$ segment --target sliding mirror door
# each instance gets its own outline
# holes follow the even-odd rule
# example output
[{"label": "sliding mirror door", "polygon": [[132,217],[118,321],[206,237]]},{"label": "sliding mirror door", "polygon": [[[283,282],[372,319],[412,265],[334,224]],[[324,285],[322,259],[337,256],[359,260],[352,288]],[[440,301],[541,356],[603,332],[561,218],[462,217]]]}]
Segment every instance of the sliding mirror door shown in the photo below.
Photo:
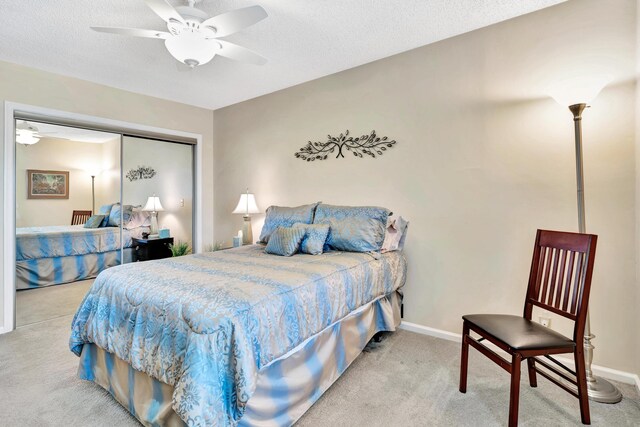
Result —
[{"label": "sliding mirror door", "polygon": [[193,145],[148,139],[128,136],[124,136],[122,148],[123,216],[123,239],[124,263],[130,256],[132,261],[143,261],[185,254],[191,251],[193,239],[193,174],[194,156]]},{"label": "sliding mirror door", "polygon": [[120,201],[120,157],[121,135],[25,120],[16,120],[16,141],[15,150],[16,172],[16,213],[16,299],[17,327],[65,314],[71,314],[77,299],[82,297],[95,276],[102,270],[121,263],[120,234],[118,227],[108,227],[108,218],[91,217],[104,205],[110,205]]}]

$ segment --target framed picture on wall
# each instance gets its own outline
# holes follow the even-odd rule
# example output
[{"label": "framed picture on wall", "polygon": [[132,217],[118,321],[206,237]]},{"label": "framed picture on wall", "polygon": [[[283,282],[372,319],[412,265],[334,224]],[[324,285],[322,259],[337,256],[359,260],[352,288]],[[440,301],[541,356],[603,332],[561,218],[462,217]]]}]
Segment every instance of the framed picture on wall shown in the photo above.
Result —
[{"label": "framed picture on wall", "polygon": [[28,199],[69,199],[69,171],[64,171],[27,170],[28,186]]}]

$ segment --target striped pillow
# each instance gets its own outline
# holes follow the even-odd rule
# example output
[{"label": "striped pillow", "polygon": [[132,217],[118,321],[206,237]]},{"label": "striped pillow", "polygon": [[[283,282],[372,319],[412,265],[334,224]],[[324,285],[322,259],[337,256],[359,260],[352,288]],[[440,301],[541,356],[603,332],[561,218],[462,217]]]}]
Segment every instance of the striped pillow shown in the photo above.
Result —
[{"label": "striped pillow", "polygon": [[105,217],[105,215],[93,215],[88,219],[84,225],[84,228],[96,228],[100,227]]},{"label": "striped pillow", "polygon": [[301,242],[305,234],[305,229],[296,227],[295,228],[289,227],[278,227],[274,233],[270,237],[264,252],[275,255],[288,256],[294,255],[298,251]]}]

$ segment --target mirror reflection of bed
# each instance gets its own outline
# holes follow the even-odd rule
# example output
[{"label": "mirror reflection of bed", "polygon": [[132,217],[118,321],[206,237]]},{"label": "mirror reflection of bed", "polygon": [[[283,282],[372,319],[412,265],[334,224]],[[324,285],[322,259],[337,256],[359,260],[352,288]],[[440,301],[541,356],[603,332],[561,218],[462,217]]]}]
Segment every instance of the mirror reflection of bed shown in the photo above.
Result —
[{"label": "mirror reflection of bed", "polygon": [[[134,260],[134,241],[151,235],[152,216],[157,215],[158,227],[179,241],[191,244],[192,158],[191,146],[127,137],[115,134],[35,122],[17,120],[17,129],[25,129],[30,138],[23,138],[19,131],[16,137],[16,322],[18,327],[74,313],[96,276],[103,270]],[[145,164],[154,171],[154,176],[128,180],[125,175]],[[151,196],[163,201],[160,213],[145,208]],[[162,153],[149,162],[149,153],[153,151]]]}]

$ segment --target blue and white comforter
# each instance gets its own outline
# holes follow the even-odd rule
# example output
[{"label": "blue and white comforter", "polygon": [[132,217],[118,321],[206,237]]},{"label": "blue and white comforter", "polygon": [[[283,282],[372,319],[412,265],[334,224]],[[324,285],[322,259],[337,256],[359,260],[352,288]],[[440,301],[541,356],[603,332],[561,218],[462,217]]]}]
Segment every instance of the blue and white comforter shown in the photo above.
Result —
[{"label": "blue and white comforter", "polygon": [[[120,249],[120,227],[113,227],[97,228],[93,229],[85,228],[81,225],[73,226],[51,226],[16,228],[16,261],[22,261],[32,259],[72,256],[113,251]],[[124,247],[130,247],[132,243],[131,237],[135,237],[141,234],[147,227],[131,230],[124,230]]]},{"label": "blue and white comforter", "polygon": [[136,369],[174,387],[173,408],[188,425],[236,425],[255,388],[258,371],[299,344],[359,307],[401,287],[405,281],[406,263],[402,254],[395,252],[374,256],[364,253],[329,253],[315,256],[301,255],[282,257],[265,254],[263,248],[258,245],[217,252],[118,266],[101,273],[84,299],[73,320],[70,349],[79,356],[85,343],[94,343],[124,360]]}]

